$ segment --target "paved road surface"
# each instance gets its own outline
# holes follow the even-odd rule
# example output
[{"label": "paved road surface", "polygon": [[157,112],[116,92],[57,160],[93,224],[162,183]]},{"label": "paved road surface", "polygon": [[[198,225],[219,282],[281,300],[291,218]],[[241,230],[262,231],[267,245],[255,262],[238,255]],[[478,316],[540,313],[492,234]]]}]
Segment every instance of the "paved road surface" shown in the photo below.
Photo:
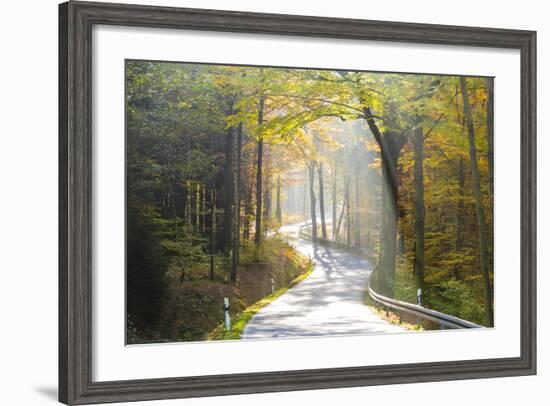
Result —
[{"label": "paved road surface", "polygon": [[[368,277],[372,270],[372,264],[364,258],[342,251],[297,238],[293,243],[297,250],[314,259],[315,269],[306,279],[286,292],[270,304],[261,309],[246,325],[242,335],[242,339],[285,337],[298,337],[342,334],[364,334],[397,332],[404,331],[404,328],[390,323],[381,318],[364,305],[364,297]],[[300,224],[281,227],[282,232],[296,237]]]}]

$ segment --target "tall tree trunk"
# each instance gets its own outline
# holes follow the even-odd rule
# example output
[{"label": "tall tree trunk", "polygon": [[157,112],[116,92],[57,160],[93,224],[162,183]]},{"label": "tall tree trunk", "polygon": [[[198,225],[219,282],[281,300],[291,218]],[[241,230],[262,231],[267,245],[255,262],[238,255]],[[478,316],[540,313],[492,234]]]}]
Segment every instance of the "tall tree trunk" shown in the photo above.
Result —
[{"label": "tall tree trunk", "polygon": [[324,189],[323,174],[323,163],[321,162],[318,166],[319,190],[319,202],[321,222],[321,226],[322,238],[326,240],[327,238],[326,222],[325,215]]},{"label": "tall tree trunk", "polygon": [[415,205],[415,247],[414,270],[416,286],[417,288],[424,290],[425,258],[425,216],[424,193],[424,174],[423,170],[424,148],[424,136],[422,128],[416,128],[414,132],[413,145],[414,143],[414,162],[415,160],[414,173]]},{"label": "tall tree trunk", "polygon": [[[188,192],[186,188],[187,187],[182,187],[182,198],[183,202],[182,207],[181,218],[183,219],[183,223],[182,228],[188,229],[187,228],[187,222],[188,196]],[[165,203],[163,198],[163,207]]]},{"label": "tall tree trunk", "polygon": [[332,168],[332,224],[332,240],[336,240],[337,212],[337,175],[336,162]]},{"label": "tall tree trunk", "polygon": [[382,215],[380,239],[380,245],[378,261],[378,270],[381,274],[379,289],[387,295],[393,296],[394,292],[396,247],[398,214],[396,191],[391,183],[391,175],[388,166],[393,165],[393,162],[387,162],[382,167]]},{"label": "tall tree trunk", "polygon": [[215,208],[216,206],[216,193],[214,185],[211,190],[210,199],[210,227],[209,240],[210,248],[210,281],[214,280],[215,260],[215,240],[216,218]]},{"label": "tall tree trunk", "polygon": [[200,232],[201,228],[200,220],[201,218],[201,196],[202,196],[200,184],[198,183],[197,182],[196,189],[196,205],[195,210],[196,222],[197,232]]},{"label": "tall tree trunk", "polygon": [[310,211],[312,230],[312,241],[317,241],[317,231],[316,208],[316,200],[314,187],[315,171],[315,162],[311,161],[308,165],[309,183]]},{"label": "tall tree trunk", "polygon": [[369,169],[367,164],[366,169],[365,181],[366,187],[366,191],[364,205],[365,203],[365,221],[364,225],[365,229],[365,235],[364,244],[365,248],[369,249],[370,244],[371,240],[370,235],[371,220],[372,200],[371,196],[372,190],[372,185],[370,182],[370,174]]},{"label": "tall tree trunk", "polygon": [[485,217],[481,187],[481,183],[477,159],[477,155],[475,143],[475,133],[466,80],[463,76],[459,78],[463,100],[463,108],[468,130],[468,137],[473,188],[476,201],[476,208],[478,224],[479,243],[481,266],[481,271],[483,279],[485,304],[485,321],[488,326],[493,326],[493,314],[492,291],[489,273],[488,246],[485,230]]},{"label": "tall tree trunk", "polygon": [[190,200],[191,207],[189,207],[189,221],[191,224],[191,230],[196,231],[195,227],[197,223],[197,185],[193,183],[190,183],[190,185],[191,189],[189,193],[191,193],[191,202]]},{"label": "tall tree trunk", "polygon": [[[257,163],[256,186],[256,203],[255,226],[255,244],[259,246],[261,242],[262,224],[262,175],[263,153],[263,137],[260,135],[257,142]],[[263,123],[264,106],[265,100],[262,95],[259,100],[258,115],[258,124],[260,127]]]},{"label": "tall tree trunk", "polygon": [[303,205],[302,209],[303,213],[303,217],[304,221],[307,219],[307,215],[308,197],[308,189],[309,191],[308,184],[308,176],[309,176],[307,167],[306,167],[304,180],[303,195]]},{"label": "tall tree trunk", "polygon": [[207,189],[206,184],[202,189],[202,205],[201,209],[202,219],[202,231],[204,235],[206,232],[206,197]]},{"label": "tall tree trunk", "polygon": [[406,234],[404,226],[404,220],[403,220],[406,214],[406,211],[402,208],[398,208],[398,221],[397,252],[399,256],[401,256],[405,254],[406,243],[405,238],[406,240]]},{"label": "tall tree trunk", "polygon": [[346,220],[345,227],[346,233],[346,245],[349,247],[351,244],[351,228],[352,224],[351,223],[350,200],[350,184],[351,172],[349,166],[348,166],[345,189],[345,198]]},{"label": "tall tree trunk", "polygon": [[223,241],[222,239],[223,250],[226,255],[229,255],[232,248],[233,235],[232,231],[233,215],[234,185],[233,170],[234,127],[229,127],[226,132],[225,153],[224,178],[223,197],[224,216],[223,217]]},{"label": "tall tree trunk", "polygon": [[381,164],[382,182],[381,186],[382,194],[382,213],[379,251],[377,269],[376,287],[378,291],[387,296],[393,297],[395,288],[395,265],[397,238],[398,210],[398,192],[397,163],[402,148],[407,140],[404,134],[391,131],[381,133],[369,108],[364,108],[365,119],[372,133],[380,148],[381,156]]},{"label": "tall tree trunk", "polygon": [[[489,219],[491,222],[494,217],[493,209],[494,211],[494,78],[486,78],[488,96],[487,101],[486,121],[487,131],[487,148],[488,162],[489,184]],[[494,241],[493,228],[487,229],[488,235],[488,253],[490,270],[493,266],[493,251]]]},{"label": "tall tree trunk", "polygon": [[354,246],[359,248],[361,243],[361,231],[360,208],[360,189],[359,176],[360,170],[358,162],[360,157],[357,155],[353,165],[354,167],[354,194],[355,198],[354,203],[354,222]]},{"label": "tall tree trunk", "polygon": [[189,231],[193,229],[192,224],[192,198],[193,194],[191,181],[187,179],[186,186],[186,193],[187,197],[186,202],[186,219],[185,224],[186,222],[187,230]]},{"label": "tall tree trunk", "polygon": [[271,218],[272,208],[272,196],[271,179],[267,176],[266,179],[264,187],[265,191],[264,196],[264,214],[263,212],[264,220],[264,228],[269,226],[269,222]]},{"label": "tall tree trunk", "polygon": [[[456,231],[455,250],[457,254],[460,254],[463,249],[464,243],[464,207],[465,185],[465,179],[464,158],[461,157],[459,163],[459,177],[458,188],[459,186],[458,194],[459,194],[456,211]],[[454,269],[454,275],[455,279],[460,280],[460,270],[461,268],[459,264],[455,264]]]},{"label": "tall tree trunk", "polygon": [[[243,187],[243,202],[244,206],[243,231],[243,240],[248,243],[251,237],[250,231],[251,227],[251,221],[254,215],[253,200],[253,196],[254,186],[253,182],[254,176],[254,166],[253,164],[256,160],[253,152],[249,152],[246,156],[246,161],[244,165],[243,180],[243,184],[246,188]],[[248,164],[252,163],[252,165]]]},{"label": "tall tree trunk", "polygon": [[241,121],[237,128],[237,140],[236,163],[235,195],[234,199],[236,207],[235,212],[235,236],[233,240],[233,248],[232,263],[230,276],[230,280],[234,283],[237,279],[237,276],[239,260],[240,230],[240,216],[241,208],[240,203],[241,171],[242,136],[242,131],[243,127]]},{"label": "tall tree trunk", "polygon": [[169,196],[170,200],[171,212],[174,223],[175,233],[175,241],[179,240],[178,239],[179,233],[177,220],[177,216],[175,204],[175,199],[174,186],[172,182],[170,182]]},{"label": "tall tree trunk", "polygon": [[[406,245],[405,238],[405,232],[403,228],[399,228],[401,229],[398,229],[398,244],[397,248],[398,254],[399,255],[401,256],[405,254]],[[402,221],[403,216],[402,218],[400,215],[398,222]]]},{"label": "tall tree trunk", "polygon": [[344,196],[344,199],[342,203],[342,207],[339,218],[338,217],[338,222],[336,230],[335,242],[340,240],[340,234],[341,226],[347,204]]},{"label": "tall tree trunk", "polygon": [[254,214],[252,204],[252,184],[248,189],[248,193],[244,197],[244,208],[243,231],[243,240],[247,242],[250,241],[250,220]]},{"label": "tall tree trunk", "polygon": [[280,175],[277,179],[276,192],[276,219],[279,226],[282,222],[282,218],[281,197],[281,180]]},{"label": "tall tree trunk", "polygon": [[487,102],[486,120],[487,134],[487,147],[489,178],[489,188],[490,206],[492,211],[493,204],[494,182],[494,82],[494,78],[486,78],[487,90],[488,95]]},{"label": "tall tree trunk", "polygon": [[349,197],[348,189],[349,187],[349,171],[346,171],[345,175],[344,184],[344,199],[342,203],[342,207],[338,221],[337,227],[336,230],[336,241],[340,241],[340,234],[341,226],[343,219],[344,215],[347,211],[347,210],[349,203],[348,199]]},{"label": "tall tree trunk", "polygon": [[266,231],[269,227],[272,214],[272,191],[273,187],[271,175],[271,160],[269,159],[270,155],[270,150],[265,144],[263,153],[264,155],[263,163],[264,181],[263,180],[264,198],[263,211],[264,231]]},{"label": "tall tree trunk", "polygon": [[366,172],[365,181],[366,197],[365,201],[366,213],[365,226],[366,230],[365,247],[369,249],[374,240],[373,236],[374,232],[373,228],[375,228],[374,213],[376,201],[375,195],[379,195],[375,192],[376,188],[375,183],[376,178],[373,171],[370,166],[374,159],[373,155],[373,151],[367,151],[367,165],[365,165]]}]

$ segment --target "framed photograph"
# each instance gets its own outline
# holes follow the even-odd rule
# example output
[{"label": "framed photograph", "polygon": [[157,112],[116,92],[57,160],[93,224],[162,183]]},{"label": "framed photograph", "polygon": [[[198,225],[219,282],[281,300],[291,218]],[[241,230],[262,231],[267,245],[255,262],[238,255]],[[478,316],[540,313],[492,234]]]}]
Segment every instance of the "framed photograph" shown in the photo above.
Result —
[{"label": "framed photograph", "polygon": [[536,32],[526,31],[69,1],[59,7],[59,317],[59,400],[68,405],[525,375],[536,374],[536,150]]}]

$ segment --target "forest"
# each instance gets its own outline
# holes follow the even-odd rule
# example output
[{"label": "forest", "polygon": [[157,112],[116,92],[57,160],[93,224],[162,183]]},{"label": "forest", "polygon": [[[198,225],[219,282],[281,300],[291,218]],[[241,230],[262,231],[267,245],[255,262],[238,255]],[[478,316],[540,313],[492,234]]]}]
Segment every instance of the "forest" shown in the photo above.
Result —
[{"label": "forest", "polygon": [[[493,78],[438,75],[159,62],[128,60],[126,66],[127,339],[128,343],[205,340],[212,329],[223,322],[223,297],[230,297],[233,315],[273,292],[274,275],[278,289],[306,271],[311,260],[294,251],[290,239],[278,230],[282,224],[308,223],[313,242],[335,241],[375,258],[374,287],[380,294],[416,303],[417,288],[423,291],[423,305],[485,326],[493,326]],[[271,277],[259,276],[266,268]]]}]

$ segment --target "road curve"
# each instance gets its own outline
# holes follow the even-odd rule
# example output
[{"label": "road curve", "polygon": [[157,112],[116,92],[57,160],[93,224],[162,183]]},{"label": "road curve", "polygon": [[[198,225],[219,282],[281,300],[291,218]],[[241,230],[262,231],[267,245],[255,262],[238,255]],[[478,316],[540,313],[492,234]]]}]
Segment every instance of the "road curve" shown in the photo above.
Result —
[{"label": "road curve", "polygon": [[[245,327],[241,338],[246,339],[361,334],[389,333],[405,331],[405,328],[388,322],[380,317],[364,304],[364,297],[368,278],[372,270],[372,264],[366,259],[341,250],[317,244],[301,239],[294,239],[293,246],[303,254],[312,258],[315,264],[314,271],[303,281],[290,289],[274,301],[257,312]],[[281,227],[281,232],[296,237],[300,224]]]}]

